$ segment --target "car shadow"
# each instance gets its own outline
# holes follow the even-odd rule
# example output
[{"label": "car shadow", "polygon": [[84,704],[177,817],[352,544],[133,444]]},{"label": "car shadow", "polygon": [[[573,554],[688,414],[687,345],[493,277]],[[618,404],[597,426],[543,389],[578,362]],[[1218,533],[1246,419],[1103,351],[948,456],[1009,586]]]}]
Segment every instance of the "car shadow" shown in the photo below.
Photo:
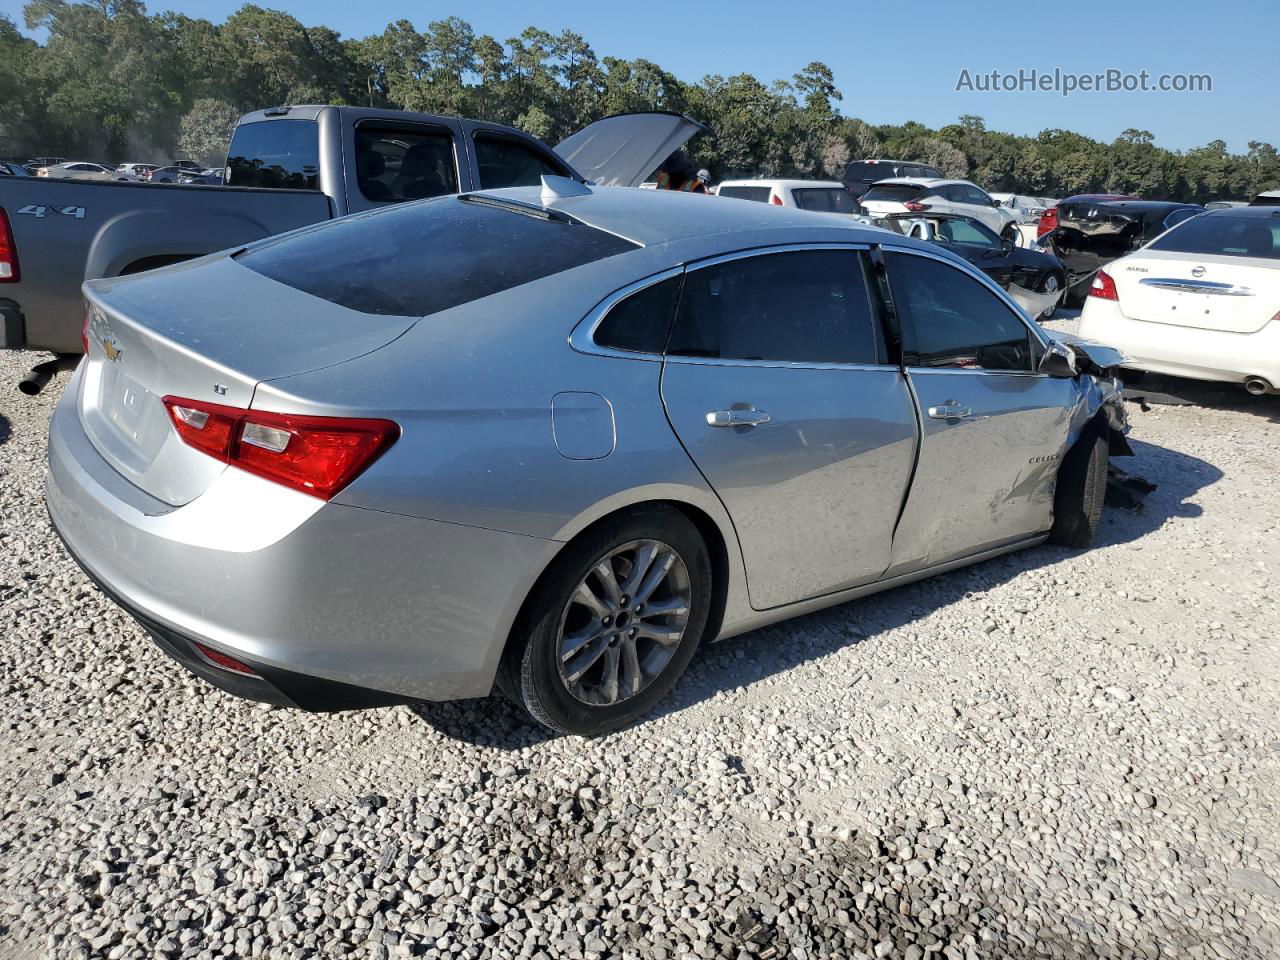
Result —
[{"label": "car shadow", "polygon": [[1280,395],[1253,396],[1247,393],[1241,384],[1194,380],[1146,372],[1141,380],[1126,387],[1124,394],[1126,400],[1144,409],[1159,405],[1192,406],[1244,413],[1263,418],[1271,423],[1280,423]]},{"label": "car shadow", "polygon": [[0,445],[6,443],[12,436],[12,425],[10,420],[2,414],[0,414]]},{"label": "car shadow", "polygon": [[[755,684],[787,670],[919,620],[970,595],[992,590],[1028,571],[1052,566],[1082,551],[1048,544],[1000,557],[766,627],[732,639],[703,646],[670,695],[639,723],[666,716],[707,700],[724,691]],[[1202,508],[1191,501],[1196,493],[1220,479],[1223,472],[1208,462],[1167,448],[1131,439],[1135,457],[1118,459],[1118,465],[1133,477],[1159,476],[1159,485],[1139,501],[1135,509],[1106,508],[1093,549],[1128,543],[1151,534],[1165,524],[1202,515]],[[488,700],[417,704],[410,707],[417,718],[450,738],[503,750],[519,750],[558,736],[530,720],[522,710],[496,691]]]}]

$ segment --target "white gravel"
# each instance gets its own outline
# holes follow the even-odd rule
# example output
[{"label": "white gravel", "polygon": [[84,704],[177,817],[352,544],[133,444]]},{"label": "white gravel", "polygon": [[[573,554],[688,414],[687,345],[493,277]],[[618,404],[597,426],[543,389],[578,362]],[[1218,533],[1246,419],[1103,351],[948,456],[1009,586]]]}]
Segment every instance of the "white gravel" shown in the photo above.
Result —
[{"label": "white gravel", "polygon": [[673,958],[696,957],[1274,957],[1280,948],[1280,616],[1280,397],[1253,401],[1236,390],[1174,385],[1209,406],[1130,406],[1137,457],[1120,465],[1160,485],[1139,514],[1109,509],[1100,544],[1086,552],[1042,547],[705,648],[661,715],[602,740],[553,739],[499,699],[321,717],[239,702],[191,678],[89,584],[50,533],[42,497],[45,422],[64,375],[36,402],[10,391],[27,358],[0,356],[0,958],[396,957]]}]

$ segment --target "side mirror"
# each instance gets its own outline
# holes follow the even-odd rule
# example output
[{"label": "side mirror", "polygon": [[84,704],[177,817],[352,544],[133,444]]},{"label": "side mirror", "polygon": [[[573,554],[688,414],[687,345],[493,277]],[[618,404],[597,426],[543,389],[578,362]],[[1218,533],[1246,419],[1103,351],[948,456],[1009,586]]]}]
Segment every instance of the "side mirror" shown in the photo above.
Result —
[{"label": "side mirror", "polygon": [[1001,245],[1002,252],[1006,256],[1011,253],[1017,248],[1017,245],[1013,239],[1007,237],[1002,238]]},{"label": "side mirror", "polygon": [[1075,353],[1070,347],[1055,340],[1050,342],[1038,365],[1039,372],[1055,378],[1073,378],[1078,375]]}]

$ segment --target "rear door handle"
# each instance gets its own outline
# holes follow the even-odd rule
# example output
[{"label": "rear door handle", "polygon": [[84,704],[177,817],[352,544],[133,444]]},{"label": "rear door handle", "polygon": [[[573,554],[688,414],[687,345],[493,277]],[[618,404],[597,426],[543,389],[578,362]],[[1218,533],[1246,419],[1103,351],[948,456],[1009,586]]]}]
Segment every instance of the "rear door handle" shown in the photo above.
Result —
[{"label": "rear door handle", "polygon": [[928,407],[928,414],[930,418],[947,420],[952,419],[962,419],[971,416],[972,412],[971,408],[962,406],[956,401],[948,400],[944,404]]},{"label": "rear door handle", "polygon": [[753,427],[768,423],[772,417],[766,412],[753,408],[710,411],[706,415],[706,421],[709,426],[716,427]]}]

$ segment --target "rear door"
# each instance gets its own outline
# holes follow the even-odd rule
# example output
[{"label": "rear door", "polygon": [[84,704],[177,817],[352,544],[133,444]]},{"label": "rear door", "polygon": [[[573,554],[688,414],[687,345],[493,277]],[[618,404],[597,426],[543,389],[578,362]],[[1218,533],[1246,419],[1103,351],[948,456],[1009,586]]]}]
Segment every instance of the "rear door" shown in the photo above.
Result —
[{"label": "rear door", "polygon": [[888,363],[865,278],[865,252],[851,247],[801,247],[754,251],[689,267],[665,359],[661,388],[670,421],[686,449],[725,505],[735,525],[745,560],[751,604],[758,609],[774,607],[877,579],[889,563],[893,527],[905,493],[915,449],[917,424],[902,370]]},{"label": "rear door", "polygon": [[902,327],[904,362],[922,425],[922,441],[914,479],[893,543],[893,574],[923,568],[1030,537],[1051,526],[1053,489],[1076,395],[1075,382],[1035,373],[1044,344],[1019,313],[985,283],[949,261],[920,252],[886,252],[893,299]]}]

